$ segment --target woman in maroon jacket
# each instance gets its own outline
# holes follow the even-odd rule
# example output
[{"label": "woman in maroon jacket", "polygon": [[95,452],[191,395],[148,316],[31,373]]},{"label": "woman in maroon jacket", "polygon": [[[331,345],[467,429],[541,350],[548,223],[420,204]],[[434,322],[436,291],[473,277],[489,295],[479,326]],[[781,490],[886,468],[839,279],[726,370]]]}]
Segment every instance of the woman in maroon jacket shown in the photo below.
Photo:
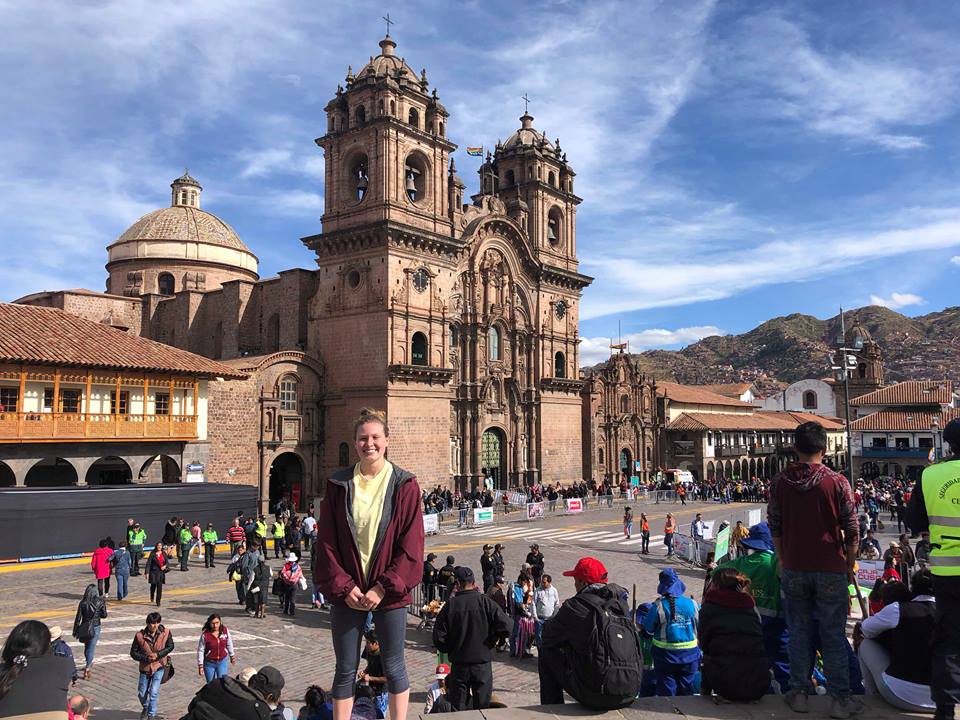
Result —
[{"label": "woman in maroon jacket", "polygon": [[339,471],[328,480],[326,492],[319,509],[317,549],[313,561],[314,582],[332,603],[331,622],[336,668],[332,691],[334,720],[348,720],[351,714],[364,627],[368,611],[373,613],[389,696],[389,715],[392,720],[405,720],[409,701],[409,684],[404,659],[406,608],[411,601],[410,592],[421,580],[424,542],[420,489],[415,476],[386,461],[389,432],[384,413],[364,408],[355,424],[355,445],[360,461],[356,466]]}]

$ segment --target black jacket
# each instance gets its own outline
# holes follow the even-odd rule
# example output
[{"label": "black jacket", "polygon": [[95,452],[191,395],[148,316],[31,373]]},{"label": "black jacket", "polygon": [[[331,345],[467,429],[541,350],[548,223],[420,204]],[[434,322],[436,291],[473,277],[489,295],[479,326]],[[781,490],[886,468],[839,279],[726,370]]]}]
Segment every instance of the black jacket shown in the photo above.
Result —
[{"label": "black jacket", "polygon": [[437,617],[433,632],[433,644],[442,652],[447,652],[452,663],[475,664],[491,661],[497,638],[509,636],[512,626],[511,620],[495,602],[477,589],[472,589],[459,592],[447,601]]},{"label": "black jacket", "polygon": [[452,590],[455,579],[453,574],[454,566],[446,563],[438,572],[437,579],[438,584],[446,587],[448,592]]},{"label": "black jacket", "polygon": [[426,585],[432,585],[436,583],[438,571],[437,570],[431,561],[424,561],[423,566],[422,582]]},{"label": "black jacket", "polygon": [[268,720],[272,712],[266,700],[256,691],[230,677],[222,677],[214,680],[201,688],[190,703],[187,714],[180,720]]},{"label": "black jacket", "polygon": [[770,682],[770,663],[765,650],[760,618],[752,597],[748,594],[711,587],[704,596],[699,618],[699,643],[703,652],[702,684],[705,689],[712,689],[720,696],[730,701],[745,702],[757,700],[765,694]]},{"label": "black jacket", "polygon": [[492,555],[488,556],[485,552],[480,559],[481,569],[481,573],[485,581],[487,580],[492,581],[496,573],[496,563]]},{"label": "black jacket", "polygon": [[627,593],[625,589],[613,583],[591,585],[563,603],[553,616],[545,621],[542,631],[541,647],[543,651],[558,650],[581,655],[586,654],[590,641],[590,636],[594,626],[591,620],[594,612],[593,607],[578,597],[583,593],[597,594],[605,598],[612,597],[619,601],[621,613],[629,618],[630,612],[627,602]]},{"label": "black jacket", "polygon": [[526,558],[526,563],[531,564],[531,573],[535,581],[539,584],[539,580],[543,573],[544,569],[544,557],[542,553],[537,553],[529,552]]}]

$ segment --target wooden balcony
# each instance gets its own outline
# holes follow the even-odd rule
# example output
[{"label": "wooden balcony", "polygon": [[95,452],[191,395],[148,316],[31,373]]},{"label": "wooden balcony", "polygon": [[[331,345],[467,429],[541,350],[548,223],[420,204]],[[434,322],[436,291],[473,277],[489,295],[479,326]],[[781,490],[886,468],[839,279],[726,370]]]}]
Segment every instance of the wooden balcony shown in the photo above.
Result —
[{"label": "wooden balcony", "polygon": [[27,442],[82,441],[101,441],[114,439],[128,441],[166,439],[190,441],[197,439],[197,419],[195,415],[139,415],[131,414],[37,413],[0,412],[0,443]]}]

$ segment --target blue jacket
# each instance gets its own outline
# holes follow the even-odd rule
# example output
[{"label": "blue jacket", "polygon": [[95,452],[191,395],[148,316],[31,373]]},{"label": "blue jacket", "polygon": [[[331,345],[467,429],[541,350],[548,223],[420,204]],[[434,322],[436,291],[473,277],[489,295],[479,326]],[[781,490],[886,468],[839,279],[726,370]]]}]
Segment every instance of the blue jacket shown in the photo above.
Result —
[{"label": "blue jacket", "polygon": [[128,550],[124,547],[120,547],[115,550],[110,558],[114,563],[114,571],[116,575],[130,575],[132,559]]},{"label": "blue jacket", "polygon": [[662,596],[655,601],[644,619],[643,627],[653,638],[653,653],[662,654],[665,662],[678,663],[688,663],[700,658],[698,643],[699,607],[696,602],[689,598],[681,596],[674,598],[674,610],[672,614],[668,599]]}]

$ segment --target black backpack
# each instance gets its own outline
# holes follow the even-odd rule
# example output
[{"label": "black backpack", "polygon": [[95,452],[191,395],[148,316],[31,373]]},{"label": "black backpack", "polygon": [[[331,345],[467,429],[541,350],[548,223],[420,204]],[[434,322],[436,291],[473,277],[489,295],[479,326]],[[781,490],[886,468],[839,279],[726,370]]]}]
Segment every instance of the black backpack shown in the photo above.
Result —
[{"label": "black backpack", "polygon": [[272,711],[265,699],[257,692],[231,677],[224,677],[214,680],[201,688],[190,703],[187,713],[180,720],[269,720]]},{"label": "black backpack", "polygon": [[638,636],[630,619],[623,614],[621,605],[614,596],[606,598],[593,593],[582,592],[575,596],[577,600],[591,607],[592,612],[586,619],[589,634],[585,652],[568,659],[570,679],[568,690],[584,706],[594,709],[613,709],[627,706],[635,699],[640,688],[642,669],[642,656]]}]

